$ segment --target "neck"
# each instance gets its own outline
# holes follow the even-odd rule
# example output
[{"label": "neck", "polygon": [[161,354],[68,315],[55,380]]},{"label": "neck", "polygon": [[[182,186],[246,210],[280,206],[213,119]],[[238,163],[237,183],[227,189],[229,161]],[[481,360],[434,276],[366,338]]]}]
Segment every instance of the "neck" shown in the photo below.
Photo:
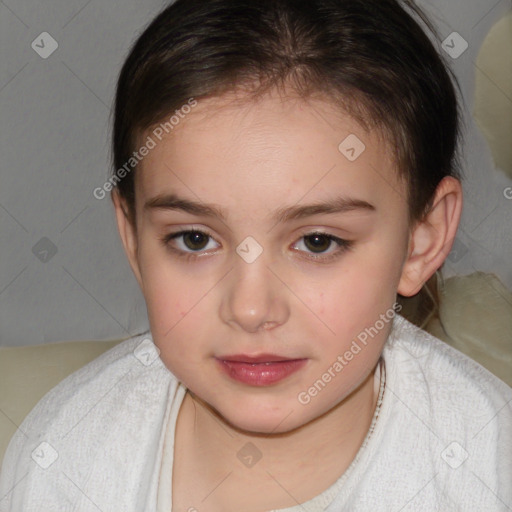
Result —
[{"label": "neck", "polygon": [[[251,485],[253,489],[256,481],[268,481],[270,474],[283,488],[295,490],[294,497],[301,496],[304,502],[319,494],[333,483],[345,472],[360,448],[371,424],[377,401],[377,394],[374,390],[374,369],[360,386],[341,402],[320,417],[292,431],[276,434],[260,434],[240,430],[228,423],[215,411],[188,391],[179,415],[184,419],[180,431],[192,459],[200,460],[203,474],[212,475],[212,484],[230,473],[230,481],[240,488]],[[247,466],[247,471],[240,462]]]}]

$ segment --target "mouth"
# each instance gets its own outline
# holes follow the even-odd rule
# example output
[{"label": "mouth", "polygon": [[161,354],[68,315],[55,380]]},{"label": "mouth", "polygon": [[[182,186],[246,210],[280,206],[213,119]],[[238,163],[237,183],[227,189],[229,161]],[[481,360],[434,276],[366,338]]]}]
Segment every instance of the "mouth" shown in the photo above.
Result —
[{"label": "mouth", "polygon": [[223,356],[215,358],[218,363],[221,370],[233,380],[252,386],[266,386],[274,384],[283,380],[303,367],[307,361],[305,358],[295,359],[288,358],[272,354],[261,354],[257,356],[242,355]]}]

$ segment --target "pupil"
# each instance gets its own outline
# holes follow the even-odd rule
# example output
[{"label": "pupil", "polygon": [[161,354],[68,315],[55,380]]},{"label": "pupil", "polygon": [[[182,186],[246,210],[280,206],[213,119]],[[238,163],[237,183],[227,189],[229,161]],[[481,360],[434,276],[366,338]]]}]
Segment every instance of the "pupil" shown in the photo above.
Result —
[{"label": "pupil", "polygon": [[206,246],[208,237],[202,233],[196,232],[189,232],[184,235],[184,242],[188,248],[194,250],[198,250],[202,249]]},{"label": "pupil", "polygon": [[305,238],[305,243],[309,250],[316,252],[323,252],[329,248],[331,241],[327,236],[323,235],[310,235]]}]

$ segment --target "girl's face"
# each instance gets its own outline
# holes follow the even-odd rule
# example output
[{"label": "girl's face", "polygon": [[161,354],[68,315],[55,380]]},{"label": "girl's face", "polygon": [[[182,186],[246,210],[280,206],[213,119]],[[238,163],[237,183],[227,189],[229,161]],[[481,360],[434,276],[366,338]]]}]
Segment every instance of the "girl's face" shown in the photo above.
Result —
[{"label": "girl's face", "polygon": [[[156,145],[140,163],[136,178],[136,234],[132,233],[132,265],[146,299],[152,336],[164,363],[197,397],[211,406],[232,425],[250,432],[283,432],[299,427],[329,411],[359,386],[373,372],[392,324],[389,319],[409,247],[406,187],[400,182],[385,142],[375,133],[365,132],[355,120],[335,114],[335,107],[319,100],[304,101],[270,94],[254,103],[229,103],[226,97],[200,101],[161,142],[149,131]],[[358,341],[359,350],[352,344],[365,329],[377,326],[364,344]]]}]

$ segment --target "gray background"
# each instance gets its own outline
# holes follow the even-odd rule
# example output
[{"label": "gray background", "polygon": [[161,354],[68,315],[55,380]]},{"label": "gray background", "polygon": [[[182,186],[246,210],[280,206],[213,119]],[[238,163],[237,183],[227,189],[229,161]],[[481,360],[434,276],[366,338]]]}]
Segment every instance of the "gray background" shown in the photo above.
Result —
[{"label": "gray background", "polygon": [[[144,301],[129,267],[117,233],[110,198],[97,200],[91,192],[103,184],[109,175],[111,106],[117,77],[124,58],[134,40],[166,3],[162,1],[49,0],[38,2],[23,0],[5,0],[0,2],[1,65],[0,70],[0,106],[2,129],[0,152],[0,346],[34,345],[52,341],[121,338],[143,331],[147,326]],[[467,274],[478,270],[493,272],[512,290],[512,200],[504,198],[503,190],[512,184],[505,174],[494,168],[486,142],[471,118],[477,54],[483,39],[492,25],[510,8],[511,1],[437,0],[420,2],[436,23],[442,40],[456,30],[470,45],[460,57],[450,60],[463,88],[467,130],[463,150],[465,207],[455,246],[444,267],[444,275]],[[58,49],[44,60],[31,46],[43,32],[48,32],[58,43]],[[495,94],[508,94],[496,87]]]}]

